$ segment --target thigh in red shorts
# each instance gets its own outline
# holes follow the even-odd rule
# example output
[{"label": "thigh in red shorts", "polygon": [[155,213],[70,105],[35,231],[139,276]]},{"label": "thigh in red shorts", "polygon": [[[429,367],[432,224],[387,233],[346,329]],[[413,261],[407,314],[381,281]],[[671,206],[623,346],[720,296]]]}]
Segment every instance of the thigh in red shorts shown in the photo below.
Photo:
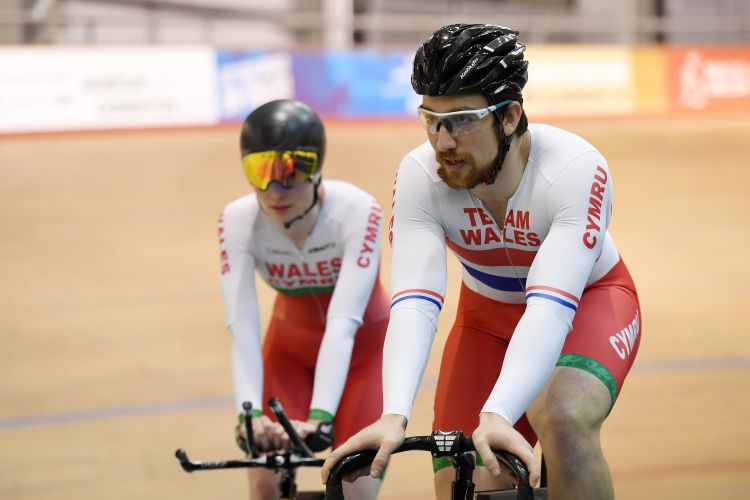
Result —
[{"label": "thigh in red shorts", "polygon": [[[289,418],[297,420],[307,420],[310,407],[316,362],[324,331],[324,324],[298,321],[288,313],[272,317],[264,342],[263,350],[264,364],[264,400],[273,397],[279,397]],[[388,298],[381,289],[379,294],[375,289],[363,319],[364,323],[357,333],[346,383],[334,421],[335,436],[334,447],[338,446],[354,434],[379,418],[382,412],[382,354],[387,324]],[[299,311],[302,304],[288,305],[290,297],[284,297],[284,309]],[[270,410],[264,408],[264,412],[271,417]]]},{"label": "thigh in red shorts", "polygon": [[[435,398],[433,429],[450,430],[458,429],[470,435],[478,424],[478,416],[499,375],[509,340],[526,306],[495,302],[462,286],[456,319],[445,346]],[[611,392],[613,404],[637,353],[640,337],[640,311],[635,288],[624,264],[620,261],[608,274],[585,290],[581,298],[572,329],[567,338],[557,365],[580,368],[599,378]],[[536,443],[536,437],[524,414],[515,427],[532,445]]]},{"label": "thigh in red shorts", "polygon": [[573,323],[573,327],[566,339],[557,366],[569,366],[583,369],[601,380],[610,392],[611,400],[610,411],[616,400],[637,353],[641,335],[641,316],[638,298],[632,279],[624,263],[621,259],[609,273],[586,289],[582,295]]}]

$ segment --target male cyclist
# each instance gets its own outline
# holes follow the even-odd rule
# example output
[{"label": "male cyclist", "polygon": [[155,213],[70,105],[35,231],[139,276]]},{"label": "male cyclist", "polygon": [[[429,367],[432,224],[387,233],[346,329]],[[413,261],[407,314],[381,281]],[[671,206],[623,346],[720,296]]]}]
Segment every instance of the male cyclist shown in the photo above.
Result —
[{"label": "male cyclist", "polygon": [[[391,315],[384,354],[384,412],[379,421],[357,434],[330,455],[322,471],[325,480],[331,466],[344,455],[363,448],[379,449],[370,472],[375,478],[383,469],[391,452],[403,441],[408,418],[429,355],[446,286],[446,249],[452,250],[464,268],[456,319],[445,346],[436,393],[434,429],[461,430],[472,437],[478,452],[477,490],[509,487],[490,448],[510,450],[525,462],[535,483],[541,471],[531,452],[538,437],[548,463],[549,499],[605,499],[614,497],[611,476],[599,442],[600,427],[612,408],[637,351],[640,337],[640,308],[634,284],[607,229],[611,219],[612,179],[606,160],[591,144],[571,133],[546,125],[528,123],[521,103],[528,65],[516,30],[490,25],[449,25],[435,32],[415,53],[412,86],[423,98],[418,114],[429,139],[403,158],[397,176],[390,236],[393,251]],[[434,460],[436,491],[439,498],[448,497],[453,472],[448,461]]]},{"label": "male cyclist", "polygon": [[[251,401],[256,418],[252,422],[254,443],[263,451],[288,448],[290,440],[279,424],[272,421],[268,409],[260,415],[269,397],[278,397],[302,439],[315,431],[321,422],[333,422],[335,431],[334,448],[360,429],[376,420],[382,412],[381,364],[389,301],[378,279],[381,210],[373,196],[346,182],[320,180],[325,150],[325,132],[321,120],[311,108],[296,100],[277,100],[258,107],[244,121],[240,139],[242,163],[248,181],[255,191],[226,205],[219,222],[219,238],[221,249],[221,284],[228,324],[233,340],[232,359],[236,406],[242,423],[242,401]],[[262,347],[254,271],[278,292]],[[266,499],[279,497],[278,481],[273,470],[249,469],[251,499]],[[375,498],[380,484],[378,479],[365,478],[349,486],[352,498]],[[244,426],[238,425],[235,432],[244,435]]]}]

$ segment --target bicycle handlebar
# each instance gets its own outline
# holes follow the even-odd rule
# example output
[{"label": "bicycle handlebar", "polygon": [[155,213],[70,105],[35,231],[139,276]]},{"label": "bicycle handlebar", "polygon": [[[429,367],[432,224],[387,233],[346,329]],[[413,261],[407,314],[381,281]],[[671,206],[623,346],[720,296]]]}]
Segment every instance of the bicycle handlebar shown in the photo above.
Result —
[{"label": "bicycle handlebar", "polygon": [[183,449],[179,449],[174,452],[182,467],[186,472],[190,473],[196,470],[208,470],[242,468],[251,468],[262,467],[275,470],[282,469],[290,470],[303,466],[322,466],[325,460],[312,457],[304,457],[291,453],[264,455],[256,458],[214,461],[191,461]]},{"label": "bicycle handlebar", "polygon": [[[191,461],[183,449],[176,450],[175,455],[186,472],[192,472],[196,470],[207,470],[262,467],[274,470],[285,470],[292,471],[301,466],[322,466],[325,460],[315,458],[312,450],[301,438],[292,425],[278,399],[272,397],[269,401],[270,407],[289,436],[293,446],[292,450],[284,452],[277,452],[261,455],[254,444],[251,422],[252,418],[252,405],[248,402],[244,402],[242,406],[245,413],[246,449],[242,448],[251,456],[246,459],[199,461]],[[324,439],[333,436],[322,436],[319,441],[328,442]]]},{"label": "bicycle handlebar", "polygon": [[[326,499],[331,500],[344,500],[342,484],[342,480],[346,475],[370,465],[376,456],[376,450],[363,450],[343,457],[332,469],[326,485]],[[534,500],[533,488],[529,485],[529,474],[527,468],[519,458],[507,451],[494,451],[496,457],[512,471],[517,479],[517,485],[516,498],[520,500]],[[435,434],[428,436],[419,436],[409,437],[392,453],[399,453],[409,451],[431,451],[434,457],[447,450],[440,449],[436,454]],[[461,435],[457,438],[455,443],[451,443],[451,451],[443,454],[443,456],[452,456],[460,458],[469,452],[475,451],[474,445],[471,439]],[[465,460],[459,460],[457,466],[457,476],[465,475],[464,468],[469,467],[473,469],[473,460],[468,465]],[[469,471],[468,477],[469,481],[472,475]]]}]

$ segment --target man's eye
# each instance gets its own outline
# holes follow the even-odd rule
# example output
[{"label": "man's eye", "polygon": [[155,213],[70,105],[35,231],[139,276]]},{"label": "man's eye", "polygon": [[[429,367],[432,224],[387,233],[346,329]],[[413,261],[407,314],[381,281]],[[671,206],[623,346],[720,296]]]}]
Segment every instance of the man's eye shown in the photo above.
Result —
[{"label": "man's eye", "polygon": [[474,118],[473,115],[465,114],[463,115],[458,115],[453,118],[453,121],[457,124],[466,124],[472,122]]}]

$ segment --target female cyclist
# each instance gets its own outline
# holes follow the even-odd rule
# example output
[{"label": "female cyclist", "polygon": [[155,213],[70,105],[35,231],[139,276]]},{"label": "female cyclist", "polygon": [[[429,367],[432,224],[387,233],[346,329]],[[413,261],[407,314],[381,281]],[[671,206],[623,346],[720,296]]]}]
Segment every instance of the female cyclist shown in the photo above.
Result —
[{"label": "female cyclist", "polygon": [[[254,443],[258,448],[268,450],[288,447],[288,437],[267,411],[263,416],[260,409],[270,397],[278,397],[302,439],[316,430],[320,422],[332,422],[335,430],[334,448],[361,429],[378,419],[382,411],[382,350],[388,318],[389,300],[378,279],[382,211],[373,197],[357,187],[341,181],[320,181],[325,149],[325,128],[316,113],[302,102],[278,99],[254,110],[243,123],[240,140],[243,170],[254,192],[228,203],[220,217],[221,283],[228,327],[233,339],[232,357],[234,390],[238,415],[242,415],[242,401],[251,401],[255,417],[252,423]],[[262,346],[254,270],[278,293]],[[249,469],[250,492],[253,499],[278,498],[278,482],[273,470]],[[364,478],[350,485],[351,498],[375,498],[380,480]],[[243,425],[237,425],[236,433],[244,433]]]}]

